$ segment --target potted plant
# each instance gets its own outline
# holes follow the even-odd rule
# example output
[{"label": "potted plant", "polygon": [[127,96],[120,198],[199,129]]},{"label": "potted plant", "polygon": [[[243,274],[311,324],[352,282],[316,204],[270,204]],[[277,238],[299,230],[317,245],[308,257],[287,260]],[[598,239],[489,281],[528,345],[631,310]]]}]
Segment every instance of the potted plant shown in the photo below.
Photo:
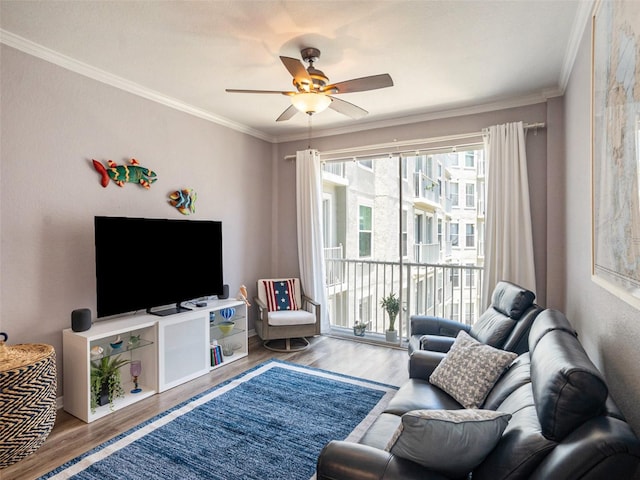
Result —
[{"label": "potted plant", "polygon": [[395,322],[400,309],[400,304],[399,300],[396,296],[392,291],[388,296],[382,298],[380,303],[382,307],[387,313],[389,317],[389,327],[385,333],[387,342],[397,342],[397,333],[395,330]]},{"label": "potted plant", "polygon": [[368,328],[369,322],[365,322],[359,321],[355,323],[353,327],[354,335],[357,336],[361,337],[365,336],[366,329]]},{"label": "potted plant", "polygon": [[93,413],[97,407],[108,403],[113,410],[113,403],[116,398],[122,398],[125,393],[121,383],[120,368],[129,363],[129,360],[123,358],[119,355],[110,357],[106,356],[96,361],[91,361],[90,385],[91,383],[91,409]]}]

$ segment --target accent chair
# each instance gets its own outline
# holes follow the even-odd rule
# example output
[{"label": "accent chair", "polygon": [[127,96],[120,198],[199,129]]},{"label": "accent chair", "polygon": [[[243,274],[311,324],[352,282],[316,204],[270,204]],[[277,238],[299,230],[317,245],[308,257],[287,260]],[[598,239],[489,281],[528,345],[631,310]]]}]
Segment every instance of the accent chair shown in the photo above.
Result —
[{"label": "accent chair", "polygon": [[255,302],[259,310],[259,316],[255,323],[255,330],[257,334],[263,341],[265,348],[275,351],[282,352],[305,350],[310,344],[307,338],[320,334],[320,304],[304,294],[299,278],[279,278],[277,279],[258,279],[257,284],[257,295]]}]

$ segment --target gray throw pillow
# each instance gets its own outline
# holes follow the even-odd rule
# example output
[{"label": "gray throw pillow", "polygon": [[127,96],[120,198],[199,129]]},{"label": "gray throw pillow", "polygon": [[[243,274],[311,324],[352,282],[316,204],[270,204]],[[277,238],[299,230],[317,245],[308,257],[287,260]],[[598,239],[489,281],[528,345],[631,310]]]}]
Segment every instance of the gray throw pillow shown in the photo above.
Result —
[{"label": "gray throw pillow", "polygon": [[454,343],[446,356],[434,370],[430,377],[429,381],[450,395],[466,408],[479,408],[483,403],[490,390],[505,370],[517,356],[515,353],[501,350],[479,342],[472,338],[464,331],[460,331]]},{"label": "gray throw pillow", "polygon": [[415,462],[452,478],[459,478],[469,473],[481,463],[499,441],[511,417],[511,414],[490,410],[463,409],[459,410],[416,410],[405,413],[393,437],[387,446],[387,450],[395,455]]}]

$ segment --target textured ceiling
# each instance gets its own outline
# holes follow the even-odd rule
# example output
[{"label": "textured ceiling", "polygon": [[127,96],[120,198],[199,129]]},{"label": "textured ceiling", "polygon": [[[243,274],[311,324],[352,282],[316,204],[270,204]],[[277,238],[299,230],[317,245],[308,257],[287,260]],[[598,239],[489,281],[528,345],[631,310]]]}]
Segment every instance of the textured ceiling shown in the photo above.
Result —
[{"label": "textured ceiling", "polygon": [[93,77],[176,106],[271,141],[280,141],[306,135],[308,116],[299,113],[286,123],[274,121],[290,104],[286,95],[227,94],[224,88],[279,90],[292,90],[291,76],[279,60],[280,55],[299,58],[301,47],[314,46],[323,52],[316,66],[334,82],[389,72],[395,86],[374,91],[343,94],[340,98],[364,108],[370,114],[357,121],[330,110],[312,117],[314,131],[350,131],[382,124],[386,125],[471,107],[540,101],[563,92],[575,50],[593,2],[589,0],[493,0],[277,1],[72,1],[0,0],[0,25],[2,42]]}]

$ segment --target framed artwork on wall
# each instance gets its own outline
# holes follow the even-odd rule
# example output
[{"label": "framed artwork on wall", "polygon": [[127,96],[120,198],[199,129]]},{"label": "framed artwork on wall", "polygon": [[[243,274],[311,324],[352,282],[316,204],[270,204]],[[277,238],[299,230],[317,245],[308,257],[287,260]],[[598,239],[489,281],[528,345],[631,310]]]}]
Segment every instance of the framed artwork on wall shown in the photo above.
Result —
[{"label": "framed artwork on wall", "polygon": [[592,26],[592,150],[592,280],[640,310],[640,2],[616,2],[608,0],[601,0],[595,5]]}]

